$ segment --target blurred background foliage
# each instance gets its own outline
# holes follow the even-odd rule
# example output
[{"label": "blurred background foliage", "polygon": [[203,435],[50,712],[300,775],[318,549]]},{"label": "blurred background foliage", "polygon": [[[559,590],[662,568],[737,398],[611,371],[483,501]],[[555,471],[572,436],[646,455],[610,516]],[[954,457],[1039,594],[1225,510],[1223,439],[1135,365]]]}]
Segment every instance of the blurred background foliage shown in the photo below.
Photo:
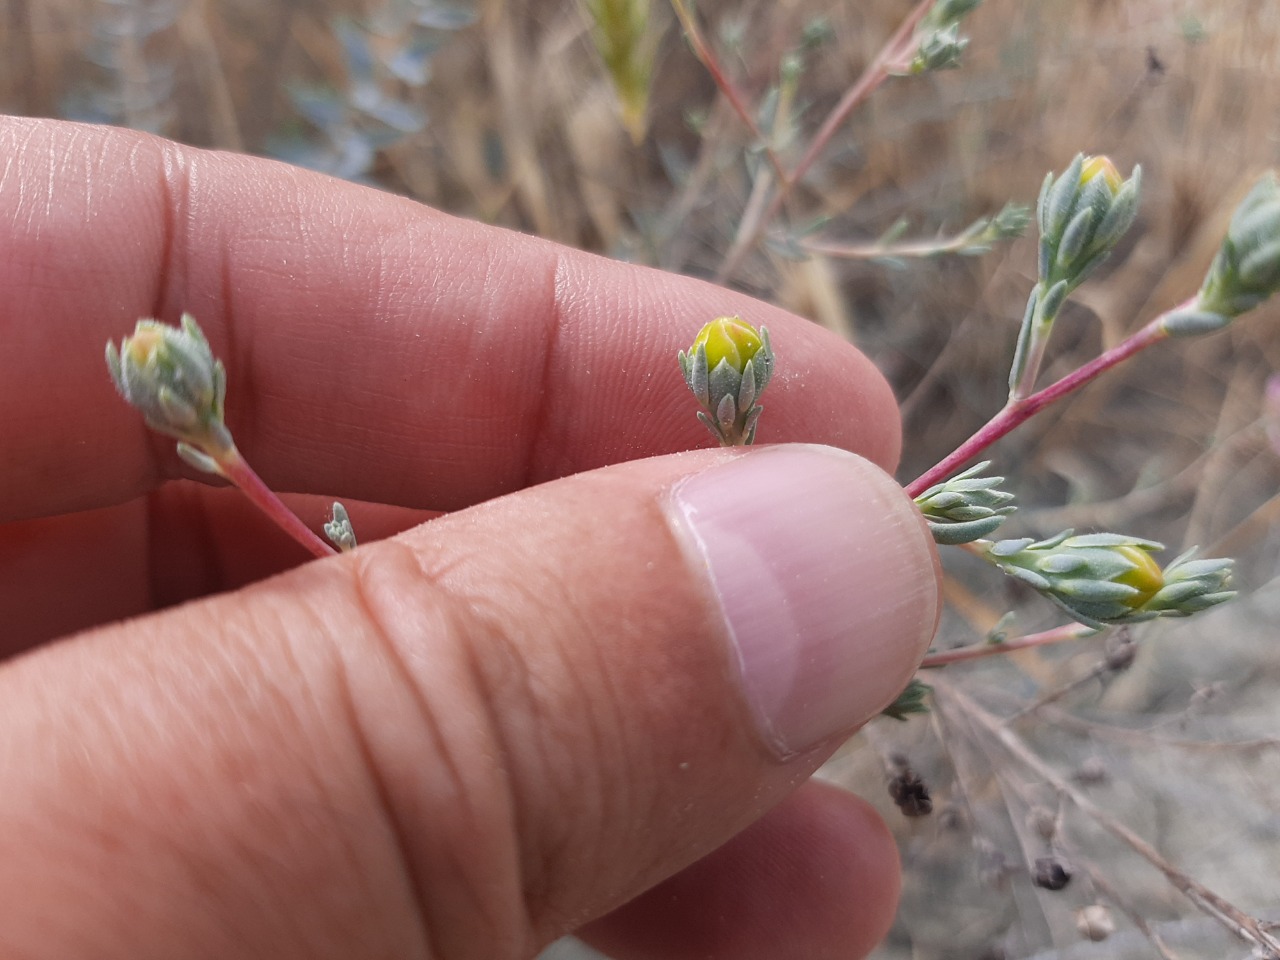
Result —
[{"label": "blurred background foliage", "polygon": [[[617,57],[592,29],[590,0],[2,0],[0,26],[0,111],[128,125],[193,144],[268,155],[413,197],[449,211],[610,255],[700,276],[714,276],[731,245],[763,158],[683,39],[669,5],[654,1],[637,36],[647,47],[628,75],[652,81],[642,97],[617,91],[601,58]],[[792,198],[769,243],[757,245],[729,282],[802,314],[858,343],[892,382],[902,403],[907,442],[901,476],[906,481],[950,450],[1002,404],[1013,341],[1034,272],[1034,237],[998,244],[985,256],[870,261],[798,254],[796,236],[815,224],[825,238],[856,243],[952,235],[1012,200],[1032,204],[1043,176],[1080,152],[1109,154],[1126,173],[1137,162],[1145,169],[1143,211],[1130,238],[1062,314],[1046,375],[1064,374],[1196,289],[1242,191],[1280,155],[1280,5],[1262,0],[986,0],[964,23],[971,41],[959,70],[892,80],[842,127]],[[1218,336],[1157,348],[1016,432],[993,451],[1023,506],[1007,535],[1107,528],[1241,558],[1241,583],[1254,597],[1142,643],[1135,668],[1063,692],[1060,717],[1023,734],[1113,809],[1151,828],[1186,870],[1277,919],[1274,864],[1280,862],[1275,633],[1280,410],[1265,403],[1267,381],[1280,364],[1280,319],[1273,304]],[[883,797],[908,863],[907,900],[884,957],[944,958],[1160,956],[1130,923],[1101,945],[1080,940],[1072,916],[1098,889],[1050,894],[1017,881],[1013,849],[1032,849],[1024,815],[1040,801],[990,769],[991,759],[937,714],[899,726],[882,720],[829,771],[881,796],[886,757],[905,752],[932,783],[940,816],[904,821]],[[846,91],[912,5],[906,0],[701,0],[695,15],[780,155],[794,163],[820,118]],[[1149,874],[1083,826],[1075,855],[1105,863],[1137,910],[1180,944],[1181,956],[1247,956]],[[1070,684],[1099,658],[1098,646],[1021,654],[951,672],[992,704],[1027,703]],[[1027,598],[960,559],[948,569],[943,645],[978,639]],[[1053,612],[1038,606],[1024,614],[1021,631],[1051,625]]]}]

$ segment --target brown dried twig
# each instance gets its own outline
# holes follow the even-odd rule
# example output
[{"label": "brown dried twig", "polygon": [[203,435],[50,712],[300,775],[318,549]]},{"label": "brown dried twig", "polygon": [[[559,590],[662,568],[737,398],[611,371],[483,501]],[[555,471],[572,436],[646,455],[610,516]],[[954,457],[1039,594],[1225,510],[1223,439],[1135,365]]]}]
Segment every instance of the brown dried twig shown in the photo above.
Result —
[{"label": "brown dried twig", "polygon": [[1077,808],[1119,839],[1159,871],[1171,885],[1185,896],[1201,911],[1216,921],[1235,936],[1257,948],[1262,959],[1280,960],[1280,941],[1269,932],[1266,925],[1181,870],[1133,830],[1084,795],[1071,781],[1049,765],[1004,723],[942,676],[933,680],[935,697],[943,697],[949,705],[962,712],[975,727],[980,728],[1016,760],[1054,788]]}]

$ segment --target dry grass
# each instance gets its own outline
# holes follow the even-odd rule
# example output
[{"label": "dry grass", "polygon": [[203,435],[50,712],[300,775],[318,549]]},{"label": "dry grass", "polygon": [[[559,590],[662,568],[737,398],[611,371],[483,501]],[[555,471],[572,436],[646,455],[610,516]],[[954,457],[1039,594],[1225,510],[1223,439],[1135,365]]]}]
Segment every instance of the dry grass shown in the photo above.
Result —
[{"label": "dry grass", "polygon": [[[1260,427],[1262,385],[1280,361],[1274,305],[1214,339],[1162,347],[1009,438],[996,452],[1025,506],[1018,520],[1027,532],[1103,527],[1237,555],[1253,599],[1175,630],[1143,630],[1137,666],[1120,676],[1064,688],[1098,659],[1098,646],[1020,655],[947,672],[992,710],[1013,711],[1062,687],[1058,700],[1012,728],[1064,773],[1101,757],[1107,780],[1079,788],[1142,831],[1180,866],[1253,911],[1280,916],[1274,882],[1277,842],[1276,656],[1272,648],[1280,469]],[[905,215],[919,234],[958,228],[1014,199],[1032,202],[1044,173],[1079,152],[1103,152],[1146,171],[1144,208],[1135,236],[1064,314],[1048,373],[1067,371],[1196,288],[1243,186],[1276,159],[1280,134],[1280,6],[1261,0],[986,0],[968,23],[973,41],[962,71],[891,83],[836,138],[786,214],[794,225],[827,215],[830,235],[869,241]],[[458,213],[679,271],[711,276],[726,254],[750,190],[743,129],[676,34],[664,4],[646,139],[636,147],[626,133],[577,1],[480,0],[476,25],[453,34],[433,56],[430,84],[391,92],[428,112],[430,123],[379,152],[370,179]],[[1107,944],[1084,944],[1074,931],[1074,908],[1113,895],[1175,943],[1180,957],[1246,956],[1144,864],[1120,851],[1088,817],[1072,817],[1057,837],[1081,871],[1072,888],[1053,895],[1030,887],[1020,864],[1046,843],[1026,822],[1039,808],[1058,809],[1062,796],[1007,756],[953,697],[928,721],[876,727],[832,771],[879,795],[885,751],[905,751],[933,786],[941,816],[899,824],[909,876],[902,920],[883,956],[958,959],[1002,956],[1143,957],[1160,954],[1129,920]],[[0,27],[0,109],[53,116],[91,109],[198,144],[261,151],[282,134],[314,136],[299,120],[286,83],[344,85],[350,79],[330,19],[373,12],[377,0],[119,0],[8,0]],[[912,477],[970,433],[1002,402],[1008,358],[1034,267],[1033,242],[1026,238],[980,259],[937,259],[902,271],[875,264],[788,260],[757,249],[735,282],[846,334],[875,359],[900,393],[909,440],[902,476]],[[778,151],[792,162],[813,124],[852,82],[910,5],[904,0],[703,0],[697,12],[741,90],[758,103],[806,29],[824,18],[826,40],[805,51],[792,137]],[[945,643],[971,640],[1023,599],[959,563],[950,574]],[[103,40],[131,12],[152,15]],[[1199,745],[1202,738],[1251,741],[1242,746]]]}]

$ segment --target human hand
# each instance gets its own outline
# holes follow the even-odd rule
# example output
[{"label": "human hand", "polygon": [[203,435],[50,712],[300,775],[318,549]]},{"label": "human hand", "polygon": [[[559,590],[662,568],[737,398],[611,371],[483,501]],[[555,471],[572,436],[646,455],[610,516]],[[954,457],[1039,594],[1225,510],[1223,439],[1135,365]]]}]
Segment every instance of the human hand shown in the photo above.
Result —
[{"label": "human hand", "polygon": [[[910,501],[884,472],[898,457],[898,421],[887,386],[854,348],[796,317],[703,283],[624,265],[433,212],[401,199],[265,161],[196,151],[126,131],[0,119],[0,451],[0,647],[29,652],[0,666],[0,956],[20,958],[376,957],[521,958],[575,928],[617,957],[860,957],[886,932],[897,897],[897,859],[885,827],[864,802],[806,779],[842,740],[901,690],[929,641],[938,610],[932,542]],[[274,488],[349,498],[361,534],[410,527],[427,510],[457,512],[338,557],[309,563],[229,492],[186,481],[184,465],[112,391],[101,348],[142,316],[174,317],[193,312],[229,368],[228,421],[244,454]],[[706,443],[672,356],[708,317],[735,312],[770,327],[783,364],[769,394],[761,439],[828,444],[659,456]]]}]

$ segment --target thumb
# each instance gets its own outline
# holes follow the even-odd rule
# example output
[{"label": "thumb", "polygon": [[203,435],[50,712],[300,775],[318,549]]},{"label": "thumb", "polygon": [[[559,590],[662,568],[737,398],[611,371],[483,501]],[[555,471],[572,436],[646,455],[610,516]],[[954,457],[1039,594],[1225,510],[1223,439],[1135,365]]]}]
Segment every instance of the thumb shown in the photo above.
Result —
[{"label": "thumb", "polygon": [[801,783],[847,733],[886,705],[906,683],[934,629],[938,608],[934,550],[914,507],[890,477],[855,455],[819,446],[780,446],[750,452],[708,451],[619,465],[511,495],[232,594],[98,631],[29,655],[0,669],[0,897],[10,915],[0,930],[0,955],[36,958],[335,957],[527,957],[560,934],[621,904],[722,844]]}]

